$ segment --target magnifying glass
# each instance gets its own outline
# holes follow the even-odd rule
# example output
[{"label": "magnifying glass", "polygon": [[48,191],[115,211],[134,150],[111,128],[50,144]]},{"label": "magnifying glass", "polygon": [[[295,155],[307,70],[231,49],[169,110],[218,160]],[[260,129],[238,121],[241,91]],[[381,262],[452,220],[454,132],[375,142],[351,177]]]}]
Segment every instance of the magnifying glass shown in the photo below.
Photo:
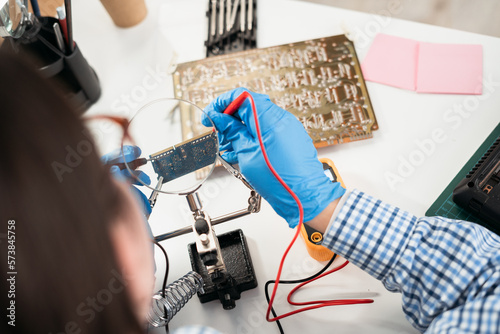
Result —
[{"label": "magnifying glass", "polygon": [[[149,103],[140,109],[130,122],[127,130],[133,143],[124,138],[122,145],[132,144],[137,146],[143,151],[139,160],[125,162],[125,166],[133,177],[141,184],[160,193],[185,195],[195,192],[211,174],[216,164],[219,148],[217,133],[214,125],[210,118],[206,115],[213,126],[205,127],[200,121],[204,111],[190,102],[178,99],[162,98]],[[147,174],[151,180],[151,184],[145,184],[142,178],[136,176],[138,171]],[[184,117],[189,114],[189,126],[187,130],[182,128],[181,117]]]},{"label": "magnifying glass", "polygon": [[0,0],[0,37],[9,37],[18,38],[22,36],[24,32],[26,27],[25,23],[27,19],[29,14],[27,10],[28,0]]}]

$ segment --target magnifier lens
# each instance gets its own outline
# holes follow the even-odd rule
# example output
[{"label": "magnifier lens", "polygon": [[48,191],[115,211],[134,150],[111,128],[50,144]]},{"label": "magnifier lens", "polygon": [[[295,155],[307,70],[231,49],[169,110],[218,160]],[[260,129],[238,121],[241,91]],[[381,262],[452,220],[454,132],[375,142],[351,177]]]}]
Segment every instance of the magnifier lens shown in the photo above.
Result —
[{"label": "magnifier lens", "polygon": [[25,17],[26,10],[22,10],[23,5],[25,9],[28,7],[27,0],[0,0],[0,37],[10,37],[17,38],[21,37],[25,29],[25,25],[21,24],[24,21]]},{"label": "magnifier lens", "polygon": [[[165,98],[153,101],[140,109],[130,122],[128,127],[129,139],[124,139],[124,145],[131,144],[138,146],[142,151],[141,160],[128,161],[125,166],[133,176],[140,171],[148,175],[151,180],[151,184],[145,184],[141,178],[135,177],[137,181],[153,190],[160,185],[159,192],[171,194],[184,194],[195,191],[209,176],[214,168],[219,150],[217,134],[213,122],[207,117],[213,125],[209,127],[201,126],[201,118],[204,113],[202,109],[191,103],[183,100]],[[183,117],[189,113],[189,122],[181,122],[181,109]],[[184,123],[190,123],[188,128],[181,128]],[[193,132],[193,124],[200,124],[195,127]]]}]

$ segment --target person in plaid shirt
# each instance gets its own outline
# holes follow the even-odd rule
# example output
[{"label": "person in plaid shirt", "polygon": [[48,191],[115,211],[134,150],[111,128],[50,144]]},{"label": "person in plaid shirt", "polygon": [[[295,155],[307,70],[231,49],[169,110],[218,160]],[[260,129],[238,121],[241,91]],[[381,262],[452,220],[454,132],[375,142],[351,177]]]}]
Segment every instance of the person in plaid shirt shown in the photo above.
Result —
[{"label": "person in plaid shirt", "polygon": [[[299,223],[297,204],[271,173],[266,165],[259,146],[257,129],[250,102],[246,100],[233,116],[222,114],[228,105],[244,91],[249,92],[255,102],[263,142],[273,167],[298,197],[304,207],[304,222],[324,233],[323,245],[334,251],[382,282],[388,290],[402,293],[402,306],[408,320],[419,331],[429,333],[500,333],[500,237],[483,227],[473,223],[437,217],[418,217],[357,190],[347,191],[338,183],[332,183],[325,175],[312,142],[299,121],[291,114],[272,103],[267,95],[252,93],[242,87],[220,95],[204,111],[214,123],[219,132],[219,139],[223,156],[228,162],[239,165],[241,171],[250,183],[293,228]],[[209,126],[206,115],[202,121]]]}]

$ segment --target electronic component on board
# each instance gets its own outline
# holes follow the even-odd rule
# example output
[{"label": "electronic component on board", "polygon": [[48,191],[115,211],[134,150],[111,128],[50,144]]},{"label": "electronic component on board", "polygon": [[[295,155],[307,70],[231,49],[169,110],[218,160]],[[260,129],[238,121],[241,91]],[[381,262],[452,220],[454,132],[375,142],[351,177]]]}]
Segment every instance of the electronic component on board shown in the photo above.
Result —
[{"label": "electronic component on board", "polygon": [[150,159],[152,163],[154,170],[159,177],[163,177],[163,183],[170,181],[210,165],[214,163],[214,157],[216,156],[218,148],[218,139],[215,131],[212,130],[192,139],[182,142],[177,146],[173,146],[162,151],[150,155]]},{"label": "electronic component on board", "polygon": [[453,201],[458,205],[471,212],[488,224],[489,229],[497,233],[500,231],[500,136],[496,140],[472,169],[458,185],[453,191]]}]

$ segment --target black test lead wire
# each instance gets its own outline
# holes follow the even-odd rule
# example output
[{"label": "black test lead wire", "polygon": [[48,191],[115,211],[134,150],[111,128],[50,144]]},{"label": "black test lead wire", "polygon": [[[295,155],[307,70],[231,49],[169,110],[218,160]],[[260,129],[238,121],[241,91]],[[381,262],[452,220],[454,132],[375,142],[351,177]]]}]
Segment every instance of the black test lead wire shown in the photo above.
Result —
[{"label": "black test lead wire", "polygon": [[[166,264],[166,266],[164,278],[162,285],[162,291],[161,293],[163,298],[165,298],[165,294],[167,279],[169,272],[169,259],[167,253],[163,247],[157,241],[153,241],[155,245],[159,247],[163,253],[165,258]],[[166,333],[168,334],[169,332],[169,327],[168,322],[165,327]],[[165,308],[165,312],[166,314],[166,310]]]},{"label": "black test lead wire", "polygon": [[[297,284],[305,282],[313,279],[324,273],[331,265],[333,263],[337,256],[335,253],[333,256],[325,266],[321,270],[309,277],[301,279],[295,280],[281,280],[277,283],[282,284]],[[272,284],[276,283],[276,280],[268,280],[265,285],[264,290],[265,290],[265,294],[268,305],[269,305],[270,301],[270,299],[268,289],[269,285]],[[284,331],[279,320],[275,320],[276,323],[280,332],[280,334],[284,334]],[[273,307],[271,307],[271,312],[276,319],[277,315]]]},{"label": "black test lead wire", "polygon": [[74,50],[73,34],[72,27],[72,17],[71,0],[64,0],[64,1],[66,16],[67,35],[68,39],[69,54],[71,54]]}]

